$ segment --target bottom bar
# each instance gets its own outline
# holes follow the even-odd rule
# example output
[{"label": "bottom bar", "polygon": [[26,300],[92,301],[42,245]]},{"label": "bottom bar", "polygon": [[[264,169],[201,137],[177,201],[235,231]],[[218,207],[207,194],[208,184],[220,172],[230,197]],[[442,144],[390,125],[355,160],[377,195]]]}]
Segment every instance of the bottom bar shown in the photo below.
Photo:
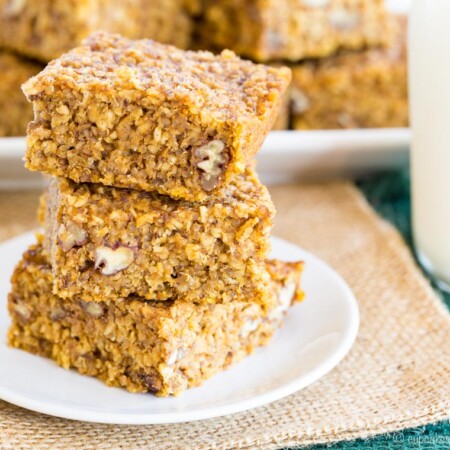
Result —
[{"label": "bottom bar", "polygon": [[131,298],[106,303],[64,300],[52,294],[52,280],[51,269],[39,244],[28,250],[14,272],[8,306],[13,322],[9,332],[9,344],[35,354],[51,358],[64,368],[75,368],[81,373],[99,378],[110,386],[121,386],[132,392],[153,392],[160,396],[176,395],[190,387],[197,386],[207,379],[248,355],[258,346],[266,345],[282,321],[289,306],[296,300],[301,300],[300,279],[303,263],[283,263],[275,260],[266,262],[272,280],[271,287],[273,296],[277,298],[277,306],[265,313],[257,303],[238,301],[225,304],[199,305],[180,300],[160,302]]}]

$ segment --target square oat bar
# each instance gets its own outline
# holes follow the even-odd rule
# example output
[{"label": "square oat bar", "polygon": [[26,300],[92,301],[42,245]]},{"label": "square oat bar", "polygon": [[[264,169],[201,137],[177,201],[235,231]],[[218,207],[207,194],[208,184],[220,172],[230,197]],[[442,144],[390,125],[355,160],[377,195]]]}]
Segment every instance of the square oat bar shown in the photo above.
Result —
[{"label": "square oat bar", "polygon": [[267,288],[270,278],[264,264],[270,249],[270,234],[274,213],[274,208],[267,189],[260,183],[252,169],[245,174],[236,176],[229,185],[221,189],[221,195],[204,203],[194,203],[175,199],[152,192],[114,188],[96,184],[78,184],[66,179],[52,179],[46,198],[47,207],[44,216],[46,235],[46,249],[50,255],[55,285],[54,292],[64,298],[80,298],[95,301],[122,298],[135,295],[151,300],[168,300],[179,297],[198,303],[232,302],[240,298],[256,299],[264,305],[268,299]]},{"label": "square oat bar", "polygon": [[230,49],[243,56],[262,62],[277,60],[299,61],[308,58],[324,58],[342,49],[360,50],[364,48],[388,44],[390,36],[384,0],[245,0],[204,0],[204,8],[203,19],[197,27],[199,38],[205,48]]},{"label": "square oat bar", "polygon": [[184,51],[147,40],[133,41],[105,33],[96,33],[86,40],[85,44],[49,64],[45,70],[24,85],[24,92],[34,105],[35,117],[28,130],[27,168],[80,182],[88,182],[160,193],[192,201],[207,201],[212,194],[229,183],[236,174],[243,173],[248,162],[256,154],[275,121],[285,92],[291,78],[290,69],[269,67],[241,60],[228,50],[217,56],[207,52]]},{"label": "square oat bar", "polygon": [[274,297],[272,310],[265,311],[255,302],[240,301],[227,304],[199,305],[180,300],[167,302],[154,302],[136,298],[124,299],[118,302],[87,302],[77,299],[61,299],[52,293],[52,278],[51,269],[40,246],[33,246],[26,253],[16,269],[12,279],[12,290],[9,296],[9,311],[12,318],[12,325],[9,331],[9,345],[53,360],[66,369],[73,368],[83,374],[97,377],[110,386],[123,387],[132,392],[153,392],[160,396],[176,395],[190,387],[197,386],[210,377],[242,359],[259,346],[268,344],[273,334],[281,325],[286,311],[293,302],[302,298],[300,286],[302,263],[283,263],[276,261],[267,261],[267,269],[271,276],[270,295]]}]

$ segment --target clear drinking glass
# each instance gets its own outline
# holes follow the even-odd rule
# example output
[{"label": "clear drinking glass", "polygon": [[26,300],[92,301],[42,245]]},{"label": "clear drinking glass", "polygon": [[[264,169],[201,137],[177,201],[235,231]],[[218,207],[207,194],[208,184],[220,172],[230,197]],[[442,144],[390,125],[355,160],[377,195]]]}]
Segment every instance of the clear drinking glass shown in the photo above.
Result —
[{"label": "clear drinking glass", "polygon": [[409,81],[412,134],[411,162],[412,188],[413,229],[416,252],[419,260],[423,266],[442,288],[450,292],[450,0],[413,0],[409,26]]}]

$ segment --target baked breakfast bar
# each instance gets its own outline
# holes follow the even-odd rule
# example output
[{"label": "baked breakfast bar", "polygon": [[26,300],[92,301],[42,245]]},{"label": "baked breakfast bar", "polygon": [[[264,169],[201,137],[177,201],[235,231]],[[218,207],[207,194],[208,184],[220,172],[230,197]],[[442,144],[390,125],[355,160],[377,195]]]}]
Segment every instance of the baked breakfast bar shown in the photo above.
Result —
[{"label": "baked breakfast bar", "polygon": [[26,55],[46,62],[77,46],[90,33],[99,29],[107,31],[120,33],[130,38],[149,38],[185,48],[190,45],[193,24],[190,14],[198,5],[196,0],[29,0],[0,0],[0,45],[6,47]]},{"label": "baked breakfast bar", "polygon": [[36,63],[14,55],[5,51],[0,51],[0,137],[7,136],[24,136],[27,128],[28,123],[33,119],[33,109],[24,96],[21,90],[21,84],[42,70],[42,66]]},{"label": "baked breakfast bar", "polygon": [[299,130],[312,129],[373,128],[396,127],[408,127],[407,53],[406,48],[406,34],[407,22],[405,16],[393,16],[395,40],[388,48],[373,49],[355,53],[347,52],[321,61],[304,63],[293,67],[293,80],[291,88],[291,112],[293,128]]},{"label": "baked breakfast bar", "polygon": [[307,58],[325,57],[341,49],[358,49],[386,44],[389,40],[389,27],[386,19],[387,15],[383,0],[246,0],[204,0],[203,21],[198,24],[200,37],[206,47],[211,45],[217,49],[229,48],[239,54],[257,61],[285,60],[296,61]]},{"label": "baked breakfast bar", "polygon": [[165,300],[181,296],[187,301],[202,303],[228,302],[245,297],[265,304],[269,279],[264,262],[270,250],[269,238],[274,214],[274,208],[267,189],[260,183],[252,169],[248,169],[245,175],[238,175],[221,191],[219,196],[201,204],[172,199],[157,193],[108,187],[96,184],[78,184],[66,179],[52,178],[47,195],[45,218],[46,248],[50,256],[55,283],[54,292],[64,298],[78,297],[95,301],[100,301],[137,295],[147,299]]},{"label": "baked breakfast bar", "polygon": [[99,32],[87,39],[83,45],[49,64],[45,70],[24,85],[24,92],[34,105],[35,119],[28,128],[27,168],[74,180],[134,189],[153,191],[193,201],[206,201],[216,191],[228,183],[235,174],[243,173],[248,162],[257,152],[277,117],[282,99],[291,78],[290,69],[268,67],[241,60],[228,50],[217,56],[207,52],[184,51],[148,40],[134,41]]},{"label": "baked breakfast bar", "polygon": [[35,354],[51,358],[64,368],[74,368],[81,373],[99,378],[109,385],[123,387],[132,392],[153,392],[160,396],[175,395],[190,387],[197,386],[207,379],[253,352],[255,347],[268,344],[276,329],[280,327],[286,311],[291,303],[302,298],[300,287],[301,263],[284,263],[273,261],[266,263],[271,276],[270,293],[274,298],[274,308],[266,313],[257,303],[237,302],[228,304],[198,305],[180,300],[168,302],[145,301],[133,298],[107,303],[85,302],[79,299],[63,300],[52,293],[52,277],[51,270],[39,246],[32,246],[23,258],[12,277],[12,291],[9,297],[9,311],[12,318],[12,325],[9,331],[9,345]]}]

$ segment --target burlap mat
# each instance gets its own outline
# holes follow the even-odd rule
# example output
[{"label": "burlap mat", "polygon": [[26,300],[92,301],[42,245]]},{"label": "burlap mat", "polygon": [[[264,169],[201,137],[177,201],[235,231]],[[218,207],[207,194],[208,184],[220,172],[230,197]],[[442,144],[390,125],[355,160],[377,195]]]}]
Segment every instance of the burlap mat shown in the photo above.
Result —
[{"label": "burlap mat", "polygon": [[[278,213],[275,234],[299,244],[326,260],[340,272],[352,287],[359,301],[362,319],[361,329],[356,344],[348,357],[325,378],[306,389],[281,401],[247,412],[223,418],[185,424],[160,426],[109,426],[68,421],[29,412],[0,401],[0,449],[142,449],[206,449],[273,448],[320,443],[367,436],[425,424],[447,418],[450,414],[450,324],[449,315],[418,270],[408,250],[396,231],[376,216],[356,189],[348,184],[318,185],[277,187],[272,190]],[[0,195],[0,239],[33,227],[36,194]]]}]

